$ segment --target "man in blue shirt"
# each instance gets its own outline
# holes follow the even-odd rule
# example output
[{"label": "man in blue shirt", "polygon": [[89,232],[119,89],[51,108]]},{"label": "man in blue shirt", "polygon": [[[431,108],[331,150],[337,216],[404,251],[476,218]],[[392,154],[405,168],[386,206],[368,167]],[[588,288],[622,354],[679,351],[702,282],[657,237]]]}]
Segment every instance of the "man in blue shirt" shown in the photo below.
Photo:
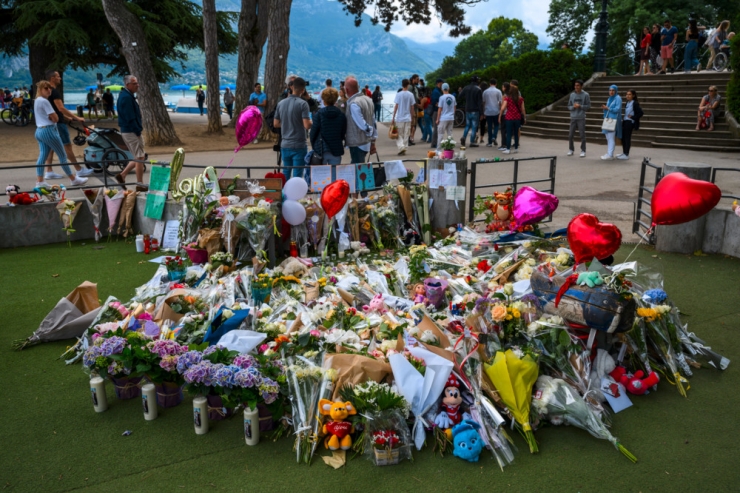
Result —
[{"label": "man in blue shirt", "polygon": [[254,92],[250,96],[250,105],[258,106],[260,112],[264,114],[267,98],[266,94],[262,92],[261,85],[260,83],[256,83],[254,87]]},{"label": "man in blue shirt", "polygon": [[436,81],[435,86],[433,90],[431,95],[431,99],[430,103],[432,107],[432,117],[433,127],[431,148],[437,149],[438,131],[436,123],[437,119],[438,105],[439,100],[443,93],[441,87],[444,82],[444,80],[439,77]]},{"label": "man in blue shirt", "polygon": [[673,51],[677,38],[678,29],[672,25],[670,20],[665,20],[664,27],[661,31],[661,57],[663,62],[660,74],[665,74],[668,62],[670,62],[671,69],[670,70],[672,74],[675,69],[673,57]]},{"label": "man in blue shirt", "polygon": [[136,77],[128,74],[124,79],[125,88],[121,90],[117,103],[118,117],[118,122],[123,140],[136,161],[130,161],[124,170],[114,178],[121,184],[125,186],[125,177],[134,168],[137,181],[136,191],[147,191],[148,187],[143,181],[143,162],[146,158],[142,134],[143,128],[140,107],[134,95],[138,90],[139,85]]}]

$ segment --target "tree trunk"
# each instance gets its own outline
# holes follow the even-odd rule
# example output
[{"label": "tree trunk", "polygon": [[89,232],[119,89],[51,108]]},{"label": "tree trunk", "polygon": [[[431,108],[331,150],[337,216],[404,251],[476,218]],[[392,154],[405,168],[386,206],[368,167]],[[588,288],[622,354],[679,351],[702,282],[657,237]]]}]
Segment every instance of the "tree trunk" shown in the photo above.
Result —
[{"label": "tree trunk", "polygon": [[220,96],[220,85],[218,51],[217,25],[215,0],[203,0],[202,4],[204,37],[205,66],[206,72],[207,94],[207,101],[208,133],[223,133],[221,117]]},{"label": "tree trunk", "polygon": [[[46,79],[46,71],[52,69],[58,70],[60,76],[63,76],[63,71],[61,67],[53,67],[52,62],[55,54],[54,50],[51,46],[33,43],[29,42],[28,46],[29,60],[29,69],[32,79],[32,86],[31,91],[34,96],[36,93],[36,84],[41,81]],[[63,98],[63,81],[57,87]]]},{"label": "tree trunk", "polygon": [[234,127],[240,113],[249,103],[249,97],[253,90],[254,85],[258,80],[258,74],[265,43],[267,39],[270,4],[268,0],[242,0],[238,29],[239,34],[238,67],[237,85],[235,95],[234,117],[228,126]]},{"label": "tree trunk", "polygon": [[181,145],[181,141],[176,134],[173,124],[167,112],[151,61],[150,54],[144,32],[141,24],[134,14],[127,9],[123,0],[101,0],[107,20],[121,42],[121,52],[124,56],[130,73],[138,78],[139,86],[138,96],[142,114],[142,122],[147,145]]},{"label": "tree trunk", "polygon": [[267,96],[267,103],[264,114],[270,113],[277,105],[279,96],[285,88],[285,80],[287,73],[287,61],[289,49],[289,19],[292,0],[273,0],[269,14],[268,43],[265,76],[265,88]]}]

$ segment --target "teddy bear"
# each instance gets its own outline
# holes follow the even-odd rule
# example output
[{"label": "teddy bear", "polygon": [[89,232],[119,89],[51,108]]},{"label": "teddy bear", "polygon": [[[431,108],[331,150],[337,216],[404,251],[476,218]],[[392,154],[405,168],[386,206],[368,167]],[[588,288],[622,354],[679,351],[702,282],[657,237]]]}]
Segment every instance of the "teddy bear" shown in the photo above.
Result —
[{"label": "teddy bear", "polygon": [[462,423],[458,424],[452,429],[454,449],[452,454],[462,459],[472,462],[477,462],[484,446],[484,443],[478,431],[480,425],[472,420],[466,419]]},{"label": "teddy bear", "polygon": [[503,222],[509,221],[511,214],[512,192],[508,189],[505,193],[494,192],[494,202],[491,209],[493,213],[495,220]]},{"label": "teddy bear", "polygon": [[618,366],[609,374],[612,378],[623,385],[631,393],[635,395],[643,395],[652,387],[658,383],[660,379],[656,372],[651,371],[647,377],[643,378],[645,374],[641,369],[632,375],[628,374],[624,367]]},{"label": "teddy bear", "polygon": [[39,200],[38,196],[35,194],[32,196],[26,192],[21,193],[19,185],[8,185],[6,188],[6,192],[9,198],[8,206],[23,205],[29,205],[34,203]]},{"label": "teddy bear", "polygon": [[384,302],[382,293],[377,293],[374,297],[370,302],[369,305],[364,305],[362,310],[366,313],[372,313],[376,312],[381,315],[382,315],[388,312],[388,310]]},{"label": "teddy bear", "polygon": [[446,383],[443,393],[442,403],[440,407],[441,411],[434,419],[435,424],[441,428],[445,429],[449,439],[453,438],[451,428],[466,419],[472,419],[469,413],[462,411],[463,396],[460,387],[460,382],[455,375],[451,374]]},{"label": "teddy bear", "polygon": [[326,437],[324,443],[325,447],[330,450],[349,450],[352,445],[352,440],[350,434],[355,430],[351,422],[345,420],[351,415],[356,415],[356,410],[350,402],[333,402],[327,399],[321,399],[319,403],[319,412],[323,415],[328,416],[333,420],[324,424],[322,430]]},{"label": "teddy bear", "polygon": [[301,277],[308,273],[308,269],[306,265],[301,262],[301,261],[294,257],[288,257],[281,263],[279,267],[282,271],[283,275],[287,276],[291,276]]}]

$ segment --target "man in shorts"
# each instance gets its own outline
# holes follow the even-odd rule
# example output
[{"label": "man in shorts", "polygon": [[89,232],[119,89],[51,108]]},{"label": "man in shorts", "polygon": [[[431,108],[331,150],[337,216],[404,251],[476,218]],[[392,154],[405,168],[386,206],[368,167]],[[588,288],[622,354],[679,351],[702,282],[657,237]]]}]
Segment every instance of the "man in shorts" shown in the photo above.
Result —
[{"label": "man in shorts", "polygon": [[678,29],[672,25],[671,20],[665,20],[664,27],[661,31],[661,57],[663,61],[660,74],[665,74],[666,72],[667,65],[670,61],[671,71],[672,74],[674,72],[675,68],[673,57],[673,51],[677,38]]},{"label": "man in shorts", "polygon": [[121,90],[117,103],[118,117],[118,122],[123,140],[136,161],[130,161],[124,170],[114,178],[125,188],[125,177],[131,170],[135,169],[137,191],[147,191],[148,187],[143,181],[143,162],[146,158],[142,134],[143,130],[140,107],[134,95],[137,91],[139,86],[137,78],[128,74],[124,79],[125,88]]},{"label": "man in shorts", "polygon": [[[52,70],[45,73],[46,80],[50,82],[52,89],[51,95],[48,99],[57,115],[59,120],[56,126],[64,147],[68,161],[74,166],[77,175],[81,177],[86,177],[93,174],[93,170],[89,168],[82,169],[77,162],[70,137],[67,123],[75,121],[84,123],[84,118],[77,116],[64,107],[63,101],[57,88],[61,81],[61,77],[58,71]],[[50,152],[46,162],[47,167],[44,177],[45,180],[63,179],[65,176],[52,171],[53,152]]]}]

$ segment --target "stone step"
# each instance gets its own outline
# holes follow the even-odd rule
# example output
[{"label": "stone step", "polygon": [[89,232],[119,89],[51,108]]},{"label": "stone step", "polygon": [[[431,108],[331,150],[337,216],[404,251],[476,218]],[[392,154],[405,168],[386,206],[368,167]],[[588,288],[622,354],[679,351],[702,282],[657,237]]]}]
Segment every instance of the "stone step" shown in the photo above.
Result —
[{"label": "stone step", "polygon": [[740,147],[731,145],[732,143],[722,146],[712,146],[711,150],[704,146],[698,146],[691,144],[673,143],[655,142],[651,142],[651,147],[662,148],[682,149],[689,150],[697,150],[706,151],[710,150],[713,152],[732,152],[736,153],[740,151]]},{"label": "stone step", "polygon": [[651,83],[665,83],[673,85],[699,83],[706,81],[715,84],[722,81],[728,81],[731,77],[731,73],[726,71],[722,72],[706,71],[699,72],[701,73],[681,74],[676,73],[665,75],[651,75],[635,77],[636,76],[613,76],[600,78],[593,82],[613,84],[619,85],[620,82],[624,84],[629,84],[628,80],[638,79],[642,82]]},{"label": "stone step", "polygon": [[[696,121],[695,119],[696,112],[691,113],[694,118],[666,118],[666,115],[654,115],[646,114],[641,120],[641,126],[669,128],[695,127]],[[570,117],[568,112],[551,112],[535,119],[530,119],[531,122],[540,121],[563,123],[570,124]],[[586,124],[601,124],[603,119],[600,112],[587,112]],[[714,126],[719,130],[720,126],[729,128],[729,125],[723,121],[717,121]]]},{"label": "stone step", "polygon": [[[694,127],[685,128],[653,126],[640,125],[640,129],[634,132],[633,135],[637,133],[659,137],[666,136],[674,136],[682,138],[700,138],[704,140],[720,140],[724,139],[731,140],[732,136],[728,130],[718,129],[711,132],[701,131],[696,131]],[[558,122],[538,120],[530,120],[525,127],[532,127],[542,129],[549,129],[563,131],[567,133],[569,129],[569,122]],[[601,123],[586,124],[586,132],[601,132]]]},{"label": "stone step", "polygon": [[[649,145],[659,144],[662,147],[676,147],[695,150],[708,151],[717,151],[740,152],[740,141],[736,140],[722,139],[717,142],[708,142],[704,137],[714,132],[702,132],[701,137],[669,137],[663,136],[659,137],[646,135],[639,131],[633,133],[632,140],[634,144]],[[556,130],[544,128],[536,128],[525,126],[522,130],[522,135],[547,139],[568,140],[568,132],[565,130]],[[586,134],[587,142],[601,144],[605,144],[605,136],[599,131],[593,131],[587,130]],[[578,136],[574,140],[579,140]]]}]

